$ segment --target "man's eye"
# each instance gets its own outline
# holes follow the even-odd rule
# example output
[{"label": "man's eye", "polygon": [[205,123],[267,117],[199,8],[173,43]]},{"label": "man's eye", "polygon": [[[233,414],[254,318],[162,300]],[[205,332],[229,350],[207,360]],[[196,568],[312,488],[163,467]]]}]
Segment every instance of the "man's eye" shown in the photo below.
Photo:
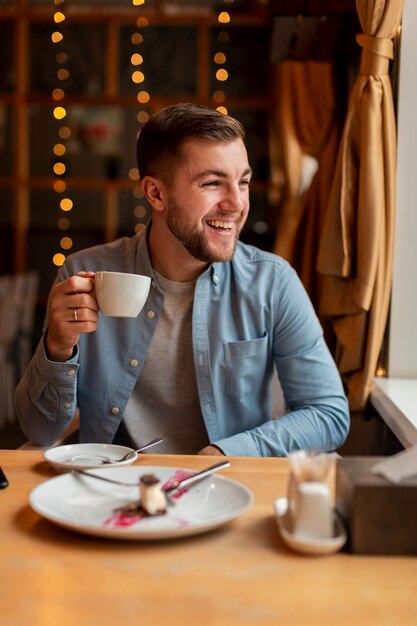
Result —
[{"label": "man's eye", "polygon": [[250,184],[250,180],[246,179],[244,179],[240,181],[240,185],[243,186],[249,186]]},{"label": "man's eye", "polygon": [[219,185],[219,181],[215,180],[217,181],[208,181],[204,183],[203,184],[204,187],[217,187]]}]

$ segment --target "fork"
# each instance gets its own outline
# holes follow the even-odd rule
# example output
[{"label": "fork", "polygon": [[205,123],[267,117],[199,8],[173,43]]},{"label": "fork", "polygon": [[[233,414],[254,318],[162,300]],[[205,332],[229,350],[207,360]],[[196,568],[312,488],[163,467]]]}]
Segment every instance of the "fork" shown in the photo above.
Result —
[{"label": "fork", "polygon": [[[171,496],[176,491],[193,483],[201,480],[209,475],[222,469],[224,469],[230,466],[230,461],[221,461],[183,479],[175,481],[171,484],[161,490],[168,496]],[[134,487],[138,487],[138,483],[126,482],[108,478],[79,469],[73,469],[71,472],[121,486]]]}]

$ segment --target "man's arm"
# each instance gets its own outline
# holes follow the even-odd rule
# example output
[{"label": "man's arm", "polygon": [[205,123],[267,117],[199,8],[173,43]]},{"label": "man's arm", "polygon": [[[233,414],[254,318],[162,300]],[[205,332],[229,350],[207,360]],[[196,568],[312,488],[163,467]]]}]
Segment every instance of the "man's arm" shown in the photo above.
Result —
[{"label": "man's arm", "polygon": [[78,342],[81,333],[96,331],[98,321],[98,306],[93,294],[93,272],[81,272],[76,275],[56,282],[51,291],[48,303],[47,317],[44,335],[25,373],[15,390],[15,408],[17,417],[24,434],[35,443],[41,445],[49,445],[64,432],[71,420],[76,408],[77,398]]},{"label": "man's arm", "polygon": [[[252,429],[237,433],[229,437],[211,442],[227,455],[250,456],[287,456],[290,452],[300,449],[323,451],[334,451],[344,442],[349,430],[350,418],[348,405],[339,373],[324,340],[321,326],[310,301],[297,275],[289,266],[284,266],[285,274],[280,274],[274,317],[274,330],[272,346],[274,360],[288,410],[287,415],[268,420]],[[240,422],[237,414],[236,423]]]},{"label": "man's arm", "polygon": [[15,391],[15,410],[22,432],[35,444],[45,446],[49,445],[66,430],[75,412],[77,400],[78,351],[76,350],[74,357],[66,362],[52,362],[47,357],[45,349],[45,340],[42,338],[26,370]]}]

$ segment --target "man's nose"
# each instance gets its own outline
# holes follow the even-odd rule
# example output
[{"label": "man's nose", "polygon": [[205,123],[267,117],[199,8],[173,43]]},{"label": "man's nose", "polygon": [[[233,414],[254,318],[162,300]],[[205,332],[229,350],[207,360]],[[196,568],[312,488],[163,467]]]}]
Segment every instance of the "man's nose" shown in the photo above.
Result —
[{"label": "man's nose", "polygon": [[240,189],[239,185],[229,185],[226,189],[220,203],[222,208],[229,211],[242,210],[245,204],[245,193]]}]

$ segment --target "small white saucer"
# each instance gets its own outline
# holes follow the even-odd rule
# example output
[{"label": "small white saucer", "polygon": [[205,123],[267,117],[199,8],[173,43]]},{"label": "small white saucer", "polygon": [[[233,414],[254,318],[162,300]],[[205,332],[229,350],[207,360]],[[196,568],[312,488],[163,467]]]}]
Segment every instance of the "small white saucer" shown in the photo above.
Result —
[{"label": "small white saucer", "polygon": [[274,508],[278,526],[282,539],[286,545],[295,551],[303,554],[316,555],[323,555],[335,553],[341,549],[347,540],[347,535],[343,524],[338,515],[334,511],[334,537],[327,539],[305,539],[296,536],[291,532],[292,526],[292,521],[288,509],[288,500],[285,498],[280,498],[274,501]]},{"label": "small white saucer", "polygon": [[[132,464],[138,457],[137,453],[133,454],[128,460],[121,462],[116,461],[129,452],[135,452],[132,448],[118,445],[108,444],[82,444],[65,445],[51,448],[44,452],[44,457],[51,465],[57,469],[81,469],[103,467],[112,467]],[[106,460],[115,462],[107,464]]]}]

